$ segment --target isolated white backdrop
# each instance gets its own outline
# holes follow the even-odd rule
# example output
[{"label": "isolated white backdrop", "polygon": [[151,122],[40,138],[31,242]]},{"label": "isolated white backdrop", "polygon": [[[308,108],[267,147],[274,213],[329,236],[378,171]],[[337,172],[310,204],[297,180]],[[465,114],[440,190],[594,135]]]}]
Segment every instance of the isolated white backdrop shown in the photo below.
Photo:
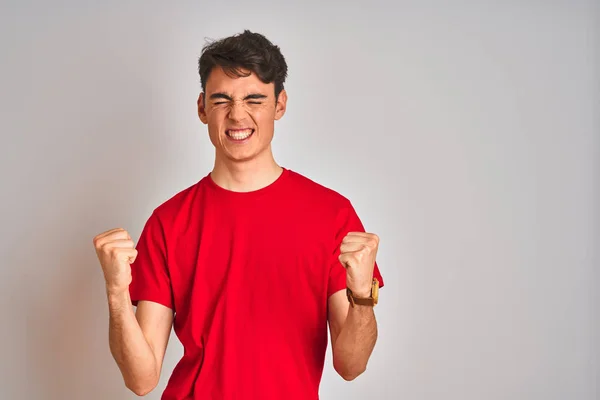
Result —
[{"label": "isolated white backdrop", "polygon": [[[151,2],[34,1],[3,2],[0,17],[0,77],[1,249],[0,399],[130,399],[107,347],[107,314],[102,277],[91,243],[95,233],[120,225],[137,237],[152,209],[178,191],[196,182],[212,168],[213,149],[195,113],[199,84],[195,63],[206,38],[217,38],[248,29],[262,32],[282,48],[289,64],[289,109],[277,126],[274,149],[278,162],[349,196],[368,229],[382,236],[379,261],[387,283],[377,310],[381,335],[367,373],[348,384],[335,375],[328,356],[321,391],[322,399],[536,399],[598,399],[598,307],[600,135],[600,6],[592,1],[446,2],[442,1],[298,2]],[[159,387],[146,398],[157,400],[182,349],[173,335]]]}]

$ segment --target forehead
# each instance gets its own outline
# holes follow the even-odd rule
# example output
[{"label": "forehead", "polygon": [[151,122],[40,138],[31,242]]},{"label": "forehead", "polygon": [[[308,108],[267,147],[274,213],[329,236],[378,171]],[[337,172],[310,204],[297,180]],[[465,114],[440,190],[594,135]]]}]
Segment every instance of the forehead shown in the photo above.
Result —
[{"label": "forehead", "polygon": [[210,73],[206,85],[206,94],[221,92],[233,94],[247,94],[251,92],[260,93],[267,95],[274,91],[274,84],[272,83],[267,84],[261,81],[256,74],[252,73],[246,77],[231,76],[225,73],[225,72],[221,67],[217,66]]}]

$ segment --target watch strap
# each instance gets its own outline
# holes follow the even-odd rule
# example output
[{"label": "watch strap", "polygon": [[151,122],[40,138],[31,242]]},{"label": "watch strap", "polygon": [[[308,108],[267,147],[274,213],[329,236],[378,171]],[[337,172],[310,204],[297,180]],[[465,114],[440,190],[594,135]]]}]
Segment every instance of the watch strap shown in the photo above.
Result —
[{"label": "watch strap", "polygon": [[346,290],[347,296],[351,306],[353,307],[356,305],[371,306],[375,306],[378,302],[378,297],[379,283],[377,278],[373,278],[371,293],[370,297],[358,297],[354,295],[352,291],[348,287]]}]

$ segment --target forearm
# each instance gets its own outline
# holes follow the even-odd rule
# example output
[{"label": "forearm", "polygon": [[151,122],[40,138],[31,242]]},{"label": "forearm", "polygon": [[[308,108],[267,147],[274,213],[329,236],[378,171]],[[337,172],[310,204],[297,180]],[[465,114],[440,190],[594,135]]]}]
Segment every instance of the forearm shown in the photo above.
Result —
[{"label": "forearm", "polygon": [[339,374],[346,380],[351,380],[355,378],[365,370],[377,339],[377,324],[373,308],[374,307],[357,305],[354,307],[349,307],[347,317],[338,336],[333,349],[333,357],[334,367]]},{"label": "forearm", "polygon": [[150,391],[156,386],[159,376],[156,358],[141,329],[135,316],[129,293],[126,291],[118,295],[108,295],[109,309],[109,343],[111,352],[122,374],[126,386],[138,395],[143,395]]}]

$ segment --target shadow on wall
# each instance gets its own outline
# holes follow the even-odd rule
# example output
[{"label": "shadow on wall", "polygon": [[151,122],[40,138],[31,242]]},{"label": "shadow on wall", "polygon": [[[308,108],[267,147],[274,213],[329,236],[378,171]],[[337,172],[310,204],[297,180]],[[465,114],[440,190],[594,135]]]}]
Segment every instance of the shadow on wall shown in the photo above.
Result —
[{"label": "shadow on wall", "polygon": [[[0,373],[0,398],[8,391],[10,399],[77,400],[97,400],[138,398],[124,387],[122,378],[108,348],[108,313],[102,273],[92,243],[93,237],[100,232],[118,226],[128,229],[134,238],[139,235],[145,219],[160,197],[158,182],[173,182],[169,161],[180,159],[169,147],[178,145],[173,138],[174,127],[165,110],[172,110],[174,86],[163,83],[173,78],[172,35],[159,14],[128,14],[107,10],[98,13],[70,8],[64,13],[55,6],[52,14],[19,20],[18,43],[10,49],[14,59],[7,65],[15,70],[13,87],[18,96],[10,100],[16,111],[10,115],[17,132],[10,137],[14,168],[6,174],[14,188],[10,193],[10,226],[16,229],[5,261],[26,279],[11,281],[8,294],[20,301],[4,315],[14,327],[26,326],[26,332],[9,328],[5,343],[11,347],[5,365],[13,370],[8,374]],[[161,397],[154,393],[146,398]],[[192,101],[190,111],[196,110]]]},{"label": "shadow on wall", "polygon": [[79,249],[71,257],[61,260],[69,271],[65,271],[59,282],[55,282],[33,301],[29,304],[28,337],[29,373],[37,391],[36,398],[53,399],[94,399],[123,398],[125,391],[119,381],[118,372],[109,360],[106,329],[99,321],[105,321],[105,311],[100,305],[101,293],[98,289],[102,284],[95,273],[91,273],[89,257],[83,254],[83,249]]},{"label": "shadow on wall", "polygon": [[[40,269],[50,267],[54,271],[51,275],[42,273],[43,280],[37,282],[38,289],[29,296],[26,306],[27,321],[28,367],[30,383],[34,386],[35,398],[52,400],[65,399],[95,399],[124,398],[127,393],[108,347],[108,322],[102,273],[95,256],[91,239],[88,234],[79,234],[75,231],[86,232],[85,228],[75,229],[72,210],[66,208],[55,217],[56,224],[41,227],[36,234],[37,240],[31,243],[32,248],[47,248],[48,252],[32,254],[30,263]],[[43,239],[51,241],[49,245],[42,244]],[[67,228],[59,221],[69,221]],[[43,260],[50,261],[51,265],[43,265]],[[48,247],[61,246],[55,250]]]},{"label": "shadow on wall", "polygon": [[[103,274],[93,247],[93,237],[100,232],[118,226],[128,229],[135,239],[141,230],[148,210],[153,206],[148,198],[156,195],[155,178],[160,179],[159,165],[156,161],[165,150],[161,142],[162,126],[144,118],[147,104],[138,104],[124,111],[116,112],[113,119],[104,123],[97,123],[85,142],[80,140],[76,150],[57,144],[63,153],[48,152],[43,156],[62,159],[49,174],[60,178],[46,188],[32,215],[28,217],[30,225],[23,248],[14,250],[18,255],[18,263],[29,275],[21,290],[28,293],[22,311],[26,317],[27,368],[28,398],[51,400],[99,400],[137,398],[124,385],[120,372],[110,353],[108,342],[108,312]],[[66,136],[66,142],[81,134],[80,127],[72,126]],[[149,98],[144,92],[135,97]],[[154,179],[139,179],[150,174]],[[160,395],[153,393],[149,398]]]}]

